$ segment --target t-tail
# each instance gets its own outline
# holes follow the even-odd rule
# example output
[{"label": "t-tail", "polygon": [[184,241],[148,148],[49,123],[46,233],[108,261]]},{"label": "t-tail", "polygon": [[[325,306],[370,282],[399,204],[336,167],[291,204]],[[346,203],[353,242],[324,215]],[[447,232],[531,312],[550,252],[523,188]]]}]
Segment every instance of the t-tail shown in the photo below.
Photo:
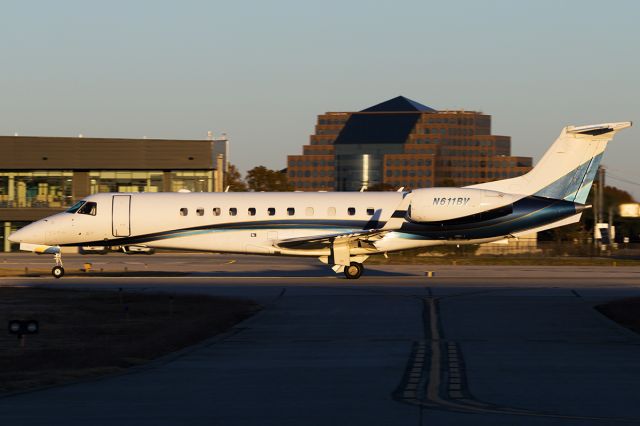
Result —
[{"label": "t-tail", "polygon": [[532,195],[549,198],[566,200],[581,204],[585,203],[607,145],[617,132],[631,126],[632,122],[617,122],[583,126],[569,126],[564,128],[558,138],[532,170],[519,177],[474,185],[469,187],[498,191],[515,194]]}]

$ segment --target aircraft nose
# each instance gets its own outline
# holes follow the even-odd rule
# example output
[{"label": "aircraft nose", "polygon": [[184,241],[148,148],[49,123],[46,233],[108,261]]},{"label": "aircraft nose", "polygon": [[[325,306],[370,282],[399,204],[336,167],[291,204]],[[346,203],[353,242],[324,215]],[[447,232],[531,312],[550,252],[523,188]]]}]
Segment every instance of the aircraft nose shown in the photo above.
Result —
[{"label": "aircraft nose", "polygon": [[10,242],[17,243],[21,243],[40,244],[44,243],[45,235],[44,230],[41,223],[35,222],[24,227],[10,234],[8,238]]}]

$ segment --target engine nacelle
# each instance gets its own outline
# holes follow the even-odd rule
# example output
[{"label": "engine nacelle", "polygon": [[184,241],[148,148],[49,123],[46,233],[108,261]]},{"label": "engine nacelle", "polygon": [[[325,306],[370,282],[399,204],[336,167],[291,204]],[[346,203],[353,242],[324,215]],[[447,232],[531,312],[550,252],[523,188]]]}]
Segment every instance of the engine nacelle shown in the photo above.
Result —
[{"label": "engine nacelle", "polygon": [[438,222],[472,215],[510,205],[525,196],[480,189],[466,188],[456,188],[438,187],[413,190],[411,194],[412,198],[409,205],[408,217],[412,222]]}]

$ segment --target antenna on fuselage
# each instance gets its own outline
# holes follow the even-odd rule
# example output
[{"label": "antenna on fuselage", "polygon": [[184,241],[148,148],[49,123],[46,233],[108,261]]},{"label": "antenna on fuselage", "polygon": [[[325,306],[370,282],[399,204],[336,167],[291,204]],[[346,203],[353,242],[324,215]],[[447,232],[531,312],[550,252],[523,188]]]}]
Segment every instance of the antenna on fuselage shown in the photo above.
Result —
[{"label": "antenna on fuselage", "polygon": [[227,185],[224,191],[225,192],[229,192],[230,186],[231,185]]}]

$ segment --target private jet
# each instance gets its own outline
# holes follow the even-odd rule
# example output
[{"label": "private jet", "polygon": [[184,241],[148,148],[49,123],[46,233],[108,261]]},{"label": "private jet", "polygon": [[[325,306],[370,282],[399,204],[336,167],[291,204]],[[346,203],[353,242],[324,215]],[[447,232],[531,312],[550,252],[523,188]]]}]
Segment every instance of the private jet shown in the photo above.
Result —
[{"label": "private jet", "polygon": [[394,192],[336,192],[218,193],[99,193],[84,198],[67,210],[28,225],[10,235],[10,241],[20,244],[20,250],[54,254],[53,276],[60,279],[64,274],[61,247],[78,246],[131,246],[161,249],[285,256],[312,256],[331,266],[336,273],[344,273],[347,279],[358,279],[364,271],[363,262],[372,255],[444,244],[475,244],[498,241],[578,222],[607,144],[617,132],[631,126],[631,121],[592,125],[565,127],[557,139],[532,170],[521,176],[459,188],[437,187]]}]

